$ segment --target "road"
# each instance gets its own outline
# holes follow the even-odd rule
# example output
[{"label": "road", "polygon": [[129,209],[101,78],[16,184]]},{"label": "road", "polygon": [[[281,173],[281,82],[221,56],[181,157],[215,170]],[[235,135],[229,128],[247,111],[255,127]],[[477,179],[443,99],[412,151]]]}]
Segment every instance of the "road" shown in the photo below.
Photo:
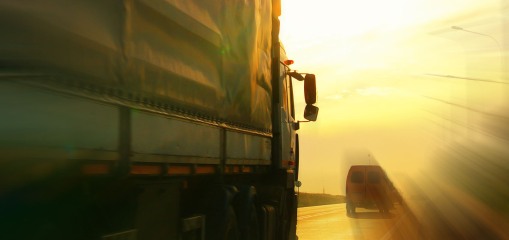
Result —
[{"label": "road", "polygon": [[[506,211],[494,203],[499,203],[507,205],[506,193],[496,189],[484,195],[473,195],[473,191],[456,184],[450,179],[427,173],[420,177],[399,179],[400,189],[403,194],[404,206],[397,203],[389,215],[383,215],[375,210],[356,209],[358,213],[352,217],[347,217],[345,204],[338,204],[299,208],[298,213],[297,234],[300,240],[340,240],[344,239],[367,240],[419,240],[438,239],[442,240],[469,239],[479,239],[488,240],[509,239],[509,219]],[[478,175],[472,182],[483,180]],[[463,177],[461,181],[467,181]],[[506,187],[502,185],[498,188]]]},{"label": "road", "polygon": [[298,208],[298,215],[297,233],[300,240],[328,240],[351,239],[360,240],[364,239],[368,240],[377,239],[385,240],[394,239],[421,239],[419,232],[413,223],[411,216],[402,206],[398,205],[387,216],[374,210],[357,209],[358,213],[352,217],[348,217],[346,214],[345,204],[333,204],[328,205]]}]

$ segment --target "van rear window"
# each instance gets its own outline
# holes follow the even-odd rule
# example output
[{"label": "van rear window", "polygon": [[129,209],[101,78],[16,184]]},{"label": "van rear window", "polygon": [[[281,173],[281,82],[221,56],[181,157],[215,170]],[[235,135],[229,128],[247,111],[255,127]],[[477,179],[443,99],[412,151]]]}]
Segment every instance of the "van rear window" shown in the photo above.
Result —
[{"label": "van rear window", "polygon": [[381,177],[379,172],[375,171],[369,171],[367,177],[368,175],[368,183],[380,183],[380,179]]},{"label": "van rear window", "polygon": [[364,173],[359,171],[354,171],[353,173],[352,171],[351,178],[351,182],[354,183],[363,183],[364,181]]}]

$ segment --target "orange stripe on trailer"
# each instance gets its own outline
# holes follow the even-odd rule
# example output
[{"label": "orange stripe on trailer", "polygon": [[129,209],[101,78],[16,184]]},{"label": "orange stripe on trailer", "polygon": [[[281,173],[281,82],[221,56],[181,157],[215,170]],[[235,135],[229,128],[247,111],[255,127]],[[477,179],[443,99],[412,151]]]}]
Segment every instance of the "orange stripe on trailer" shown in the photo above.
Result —
[{"label": "orange stripe on trailer", "polygon": [[162,167],[158,165],[135,165],[131,166],[131,171],[130,173],[134,175],[160,175],[163,171],[162,172]]},{"label": "orange stripe on trailer", "polygon": [[203,165],[201,166],[197,166],[195,170],[195,173],[198,174],[211,174],[216,172],[216,170],[215,166],[211,165]]},{"label": "orange stripe on trailer", "polygon": [[169,166],[167,171],[168,175],[188,175],[192,173],[192,170],[190,166]]},{"label": "orange stripe on trailer", "polygon": [[82,173],[86,175],[102,175],[107,174],[110,172],[110,168],[109,164],[103,163],[96,163],[92,164],[86,164],[82,165],[81,170]]},{"label": "orange stripe on trailer", "polygon": [[242,172],[245,173],[249,173],[253,172],[253,167],[249,166],[245,166],[242,168]]},{"label": "orange stripe on trailer", "polygon": [[247,166],[235,165],[231,165],[229,166],[225,166],[224,171],[226,173],[250,173],[254,172],[254,167],[252,166]]}]

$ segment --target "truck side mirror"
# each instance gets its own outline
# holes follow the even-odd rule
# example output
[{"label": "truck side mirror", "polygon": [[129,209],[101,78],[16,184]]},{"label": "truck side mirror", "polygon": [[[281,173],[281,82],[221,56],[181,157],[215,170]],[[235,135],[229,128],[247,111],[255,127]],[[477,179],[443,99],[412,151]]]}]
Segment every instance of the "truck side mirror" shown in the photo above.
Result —
[{"label": "truck side mirror", "polygon": [[291,72],[288,72],[287,74],[292,77],[298,80],[299,81],[305,80],[305,78],[299,73],[295,71]]},{"label": "truck side mirror", "polygon": [[306,74],[304,80],[304,92],[306,104],[309,105],[316,103],[316,79],[314,74]]},{"label": "truck side mirror", "polygon": [[304,112],[304,118],[307,120],[312,121],[316,121],[319,109],[318,107],[311,105],[306,105]]}]

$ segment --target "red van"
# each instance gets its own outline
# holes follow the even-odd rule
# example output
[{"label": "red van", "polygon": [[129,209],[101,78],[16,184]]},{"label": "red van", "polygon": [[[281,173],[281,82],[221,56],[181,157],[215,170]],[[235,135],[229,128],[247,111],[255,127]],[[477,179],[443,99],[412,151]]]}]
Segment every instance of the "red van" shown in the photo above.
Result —
[{"label": "red van", "polygon": [[392,208],[391,187],[390,182],[382,168],[380,166],[372,165],[355,165],[350,168],[347,176],[346,185],[346,206],[347,214],[350,215],[355,214],[356,208],[359,207],[371,209],[374,208],[378,208],[381,213],[388,213],[390,208]]}]

